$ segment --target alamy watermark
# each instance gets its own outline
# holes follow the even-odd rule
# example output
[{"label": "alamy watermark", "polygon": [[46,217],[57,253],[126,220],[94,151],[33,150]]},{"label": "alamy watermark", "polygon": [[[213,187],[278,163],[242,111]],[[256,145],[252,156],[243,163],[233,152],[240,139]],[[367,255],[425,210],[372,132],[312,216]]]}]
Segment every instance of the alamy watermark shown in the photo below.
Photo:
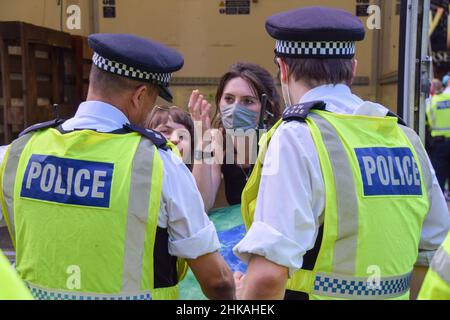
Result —
[{"label": "alamy watermark", "polygon": [[66,284],[67,289],[72,290],[80,290],[81,288],[81,270],[80,266],[76,265],[71,265],[67,267],[66,272],[69,275],[67,279]]},{"label": "alamy watermark", "polygon": [[367,12],[369,16],[367,20],[366,25],[369,30],[380,30],[381,28],[381,10],[380,6],[376,5],[370,5],[367,10]]},{"label": "alamy watermark", "polygon": [[[246,165],[252,165],[256,164],[258,160],[264,164],[264,175],[276,174],[280,164],[279,140],[275,134],[270,141],[270,157],[266,157],[267,151],[269,147],[269,139],[265,138],[267,134],[267,130],[263,129],[251,129],[247,130],[239,129],[214,129],[202,130],[202,123],[196,121],[194,124],[194,135],[193,140],[190,134],[187,130],[179,130],[177,134],[180,140],[187,141],[193,141],[194,149],[192,149],[192,143],[178,144],[184,163],[189,165],[194,164],[221,165],[225,164]],[[201,151],[201,157],[194,156],[197,151]]]},{"label": "alamy watermark", "polygon": [[381,290],[381,268],[377,265],[372,265],[367,268],[367,274],[371,274],[370,275],[367,280],[366,284],[368,289],[376,291],[377,290]]},{"label": "alamy watermark", "polygon": [[66,10],[67,17],[66,22],[66,26],[68,30],[81,30],[81,10],[80,6],[76,5],[69,5]]}]

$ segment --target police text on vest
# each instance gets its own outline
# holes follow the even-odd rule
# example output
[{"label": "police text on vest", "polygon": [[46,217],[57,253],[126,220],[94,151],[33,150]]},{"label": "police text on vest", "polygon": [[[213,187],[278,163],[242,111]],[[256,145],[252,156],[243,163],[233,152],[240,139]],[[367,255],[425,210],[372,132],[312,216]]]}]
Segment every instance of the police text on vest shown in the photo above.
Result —
[{"label": "police text on vest", "polygon": [[450,100],[446,100],[448,101],[442,101],[437,103],[437,109],[440,110],[446,109],[450,109]]},{"label": "police text on vest", "polygon": [[409,148],[359,148],[354,150],[358,159],[364,190],[364,196],[415,195],[422,195],[422,191],[421,178],[418,164],[412,152]]},{"label": "police text on vest", "polygon": [[85,161],[41,155],[32,155],[27,166],[22,183],[21,197],[53,202],[76,205],[108,208],[110,203],[111,184],[114,167],[114,164]]}]

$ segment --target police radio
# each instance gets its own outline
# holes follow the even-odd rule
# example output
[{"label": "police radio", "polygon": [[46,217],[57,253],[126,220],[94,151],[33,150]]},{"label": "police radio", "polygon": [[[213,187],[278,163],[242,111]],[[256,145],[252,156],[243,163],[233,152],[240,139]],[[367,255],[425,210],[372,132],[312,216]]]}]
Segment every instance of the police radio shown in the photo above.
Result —
[{"label": "police radio", "polygon": [[53,104],[53,107],[54,119],[60,119],[59,108],[59,104]]},{"label": "police radio", "polygon": [[260,117],[258,127],[259,130],[263,130],[267,129],[267,125],[265,119],[266,112],[267,108],[268,98],[267,94],[262,94],[261,99],[261,106]]}]

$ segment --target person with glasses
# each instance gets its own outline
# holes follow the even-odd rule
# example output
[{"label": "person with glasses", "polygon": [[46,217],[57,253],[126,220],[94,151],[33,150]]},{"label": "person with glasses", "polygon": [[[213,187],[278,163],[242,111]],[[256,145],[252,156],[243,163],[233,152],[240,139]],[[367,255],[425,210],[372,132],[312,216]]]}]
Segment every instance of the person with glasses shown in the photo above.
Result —
[{"label": "person with glasses", "polygon": [[192,169],[193,160],[194,134],[194,125],[190,114],[176,106],[155,106],[146,121],[145,127],[159,132],[169,141],[177,147],[184,162],[191,171]]}]

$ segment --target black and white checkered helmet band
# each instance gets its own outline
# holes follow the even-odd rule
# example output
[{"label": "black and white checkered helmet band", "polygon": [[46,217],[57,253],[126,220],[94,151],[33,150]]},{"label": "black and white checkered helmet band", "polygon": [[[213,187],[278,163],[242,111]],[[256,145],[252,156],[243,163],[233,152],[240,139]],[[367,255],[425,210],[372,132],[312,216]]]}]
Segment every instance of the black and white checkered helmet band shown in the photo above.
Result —
[{"label": "black and white checkered helmet band", "polygon": [[158,82],[158,83],[166,86],[169,84],[172,74],[170,73],[149,73],[126,65],[122,63],[116,62],[103,57],[96,53],[95,52],[92,61],[98,68],[111,73],[119,75],[136,80],[144,82]]},{"label": "black and white checkered helmet band", "polygon": [[331,42],[301,42],[291,41],[277,40],[276,45],[276,52],[278,56],[299,57],[322,58],[350,58],[354,57],[356,50],[356,42],[351,41]]}]

